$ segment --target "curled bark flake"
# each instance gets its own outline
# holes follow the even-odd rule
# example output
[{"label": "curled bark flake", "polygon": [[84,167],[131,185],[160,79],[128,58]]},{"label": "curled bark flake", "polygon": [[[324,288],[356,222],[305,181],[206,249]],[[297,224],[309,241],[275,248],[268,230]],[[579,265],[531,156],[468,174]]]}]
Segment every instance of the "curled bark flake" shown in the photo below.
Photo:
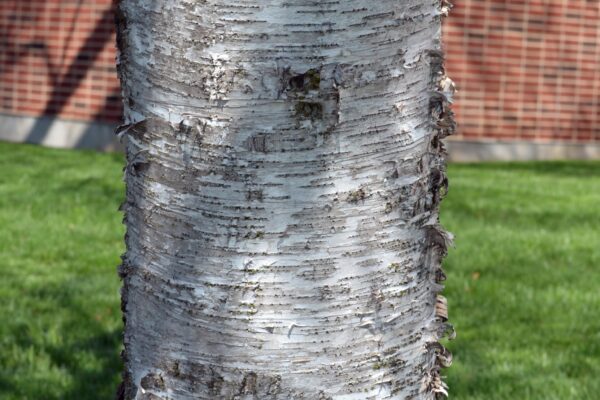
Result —
[{"label": "curled bark flake", "polygon": [[437,317],[444,321],[448,321],[448,309],[447,300],[444,296],[440,295],[438,295],[436,299],[436,304],[435,308],[436,314]]},{"label": "curled bark flake", "polygon": [[441,268],[439,268],[436,270],[435,281],[439,283],[444,281],[448,278],[447,277],[443,269]]},{"label": "curled bark flake", "polygon": [[449,340],[453,340],[455,339],[457,335],[454,327],[453,324],[449,323],[450,322],[446,322],[443,324],[443,328],[440,333],[440,339],[442,338],[446,338]]},{"label": "curled bark flake", "polygon": [[[427,164],[424,168],[429,168],[428,185],[428,193],[432,194],[431,209],[432,217],[422,225],[425,230],[426,243],[432,250],[429,254],[429,260],[428,264],[432,266],[431,274],[434,283],[441,291],[442,285],[438,283],[444,281],[446,277],[441,267],[442,260],[447,254],[447,248],[453,244],[453,236],[442,228],[437,217],[441,200],[446,194],[448,190],[448,182],[444,157],[445,149],[442,140],[456,131],[456,124],[451,106],[456,90],[454,83],[446,74],[444,64],[444,53],[440,50],[436,49],[428,51],[431,69],[432,89],[429,102],[429,110],[434,133],[431,138],[430,147],[431,153]],[[448,396],[448,386],[443,382],[440,372],[441,368],[449,367],[452,362],[452,354],[438,342],[428,344],[428,348],[435,361],[432,367],[425,376],[422,389],[426,392],[433,394],[435,398],[444,398]],[[448,305],[445,296],[437,294],[434,309],[436,320],[434,324],[438,340],[446,336],[455,337],[454,328],[448,322]],[[452,6],[447,0],[441,0],[441,15],[446,15]]]},{"label": "curled bark flake", "polygon": [[446,383],[442,379],[438,370],[434,371],[429,371],[427,379],[428,382],[426,386],[426,390],[435,394],[436,399],[440,399],[447,398],[449,394],[448,391],[448,387]]},{"label": "curled bark flake", "polygon": [[157,390],[162,391],[166,388],[164,380],[160,373],[151,372],[146,375],[141,379],[140,384],[141,388],[145,390]]},{"label": "curled bark flake", "polygon": [[428,343],[428,348],[435,356],[437,360],[439,365],[445,368],[449,367],[452,363],[453,359],[452,353],[442,345],[438,342]]},{"label": "curled bark flake", "polygon": [[442,252],[445,256],[447,249],[453,245],[453,235],[443,229],[438,223],[432,225],[428,225],[426,229],[426,239],[427,243],[431,246],[438,247]]},{"label": "curled bark flake", "polygon": [[445,171],[440,167],[435,167],[430,171],[429,182],[429,186],[430,190],[433,195],[434,199],[434,205],[437,206],[442,198],[444,197],[447,192],[448,188],[448,180]]},{"label": "curled bark flake", "polygon": [[435,91],[431,93],[430,98],[429,107],[430,105],[430,112],[433,118],[437,120],[445,113],[448,107],[449,102],[446,96],[443,92],[439,91]]},{"label": "curled bark flake", "polygon": [[139,141],[144,132],[142,128],[145,123],[145,119],[134,123],[121,125],[116,128],[115,134],[121,142],[124,137],[128,137],[130,136]]},{"label": "curled bark flake", "polygon": [[451,10],[454,6],[450,1],[446,0],[442,0],[441,5],[441,13],[444,17],[448,17],[449,14]]},{"label": "curled bark flake", "polygon": [[429,58],[429,62],[431,70],[431,77],[434,79],[439,79],[439,76],[445,75],[445,66],[444,68],[445,56],[443,51],[435,49],[431,49],[427,51]]}]

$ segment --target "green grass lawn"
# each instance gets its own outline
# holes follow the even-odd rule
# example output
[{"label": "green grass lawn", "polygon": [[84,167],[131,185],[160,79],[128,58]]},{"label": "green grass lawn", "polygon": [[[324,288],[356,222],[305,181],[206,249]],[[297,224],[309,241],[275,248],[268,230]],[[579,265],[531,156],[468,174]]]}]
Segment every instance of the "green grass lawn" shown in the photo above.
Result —
[{"label": "green grass lawn", "polygon": [[[445,264],[451,319],[459,333],[456,340],[448,344],[455,356],[455,364],[447,372],[452,398],[461,400],[600,399],[600,192],[600,163],[582,162],[452,165],[449,170],[451,191],[443,206],[442,221],[458,238]],[[89,400],[111,399],[119,380],[120,318],[118,289],[120,284],[116,274],[124,231],[117,208],[123,195],[122,174],[123,159],[120,155],[48,149],[32,146],[0,143],[0,400]]]}]

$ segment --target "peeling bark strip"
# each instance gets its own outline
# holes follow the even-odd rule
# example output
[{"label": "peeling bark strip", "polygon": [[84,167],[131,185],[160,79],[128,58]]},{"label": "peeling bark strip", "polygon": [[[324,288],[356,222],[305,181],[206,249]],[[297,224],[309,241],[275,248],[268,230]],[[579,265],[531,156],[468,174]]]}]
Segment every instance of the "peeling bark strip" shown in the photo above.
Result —
[{"label": "peeling bark strip", "polygon": [[454,86],[444,72],[440,40],[442,19],[450,5],[442,0],[350,0],[344,1],[272,0],[122,0],[117,14],[120,73],[127,122],[118,132],[127,137],[125,222],[127,247],[119,273],[123,280],[122,303],[125,324],[124,377],[118,396],[123,399],[319,399],[323,400],[432,399],[447,393],[439,369],[450,364],[451,356],[437,341],[449,331],[446,299],[439,294],[444,276],[440,263],[452,238],[438,224],[439,203],[447,189],[442,139],[456,129],[450,108]]}]

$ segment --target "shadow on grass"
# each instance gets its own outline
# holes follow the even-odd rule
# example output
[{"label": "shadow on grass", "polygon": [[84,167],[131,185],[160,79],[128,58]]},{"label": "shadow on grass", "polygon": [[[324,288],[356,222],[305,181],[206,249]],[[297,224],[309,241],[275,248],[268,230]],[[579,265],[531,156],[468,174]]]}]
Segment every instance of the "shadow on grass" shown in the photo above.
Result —
[{"label": "shadow on grass", "polygon": [[[122,365],[119,354],[121,346],[122,333],[117,320],[120,314],[116,302],[93,301],[93,297],[87,293],[89,287],[80,282],[86,279],[69,279],[24,290],[24,298],[34,301],[33,306],[25,301],[21,305],[21,313],[29,311],[30,317],[25,320],[6,322],[9,326],[9,339],[12,352],[23,355],[17,370],[0,373],[0,398],[20,399],[67,400],[93,400],[110,399],[114,397]],[[97,285],[97,289],[102,290],[105,285]]]},{"label": "shadow on grass", "polygon": [[65,369],[72,379],[72,383],[56,400],[72,400],[113,399],[122,367],[120,356],[122,333],[118,300],[115,295],[114,301],[107,303],[98,300],[93,303],[88,303],[89,293],[97,290],[106,292],[110,289],[93,275],[82,278],[72,277],[61,284],[51,285],[47,297],[56,299],[57,306],[66,311],[69,317],[61,332],[69,339],[61,343],[47,347],[46,351],[54,365],[60,366]]},{"label": "shadow on grass", "polygon": [[12,381],[8,379],[2,374],[0,374],[0,396],[4,394],[11,393],[16,393],[17,391],[17,387]]},{"label": "shadow on grass", "polygon": [[[115,379],[123,367],[118,352],[122,338],[121,331],[116,330],[112,331],[101,331],[83,340],[76,341],[67,346],[54,346],[46,349],[54,364],[59,365],[66,368],[73,381],[73,385],[56,399],[67,400],[113,399],[118,383]],[[78,355],[83,353],[91,355],[96,361],[94,368],[82,368]]]}]

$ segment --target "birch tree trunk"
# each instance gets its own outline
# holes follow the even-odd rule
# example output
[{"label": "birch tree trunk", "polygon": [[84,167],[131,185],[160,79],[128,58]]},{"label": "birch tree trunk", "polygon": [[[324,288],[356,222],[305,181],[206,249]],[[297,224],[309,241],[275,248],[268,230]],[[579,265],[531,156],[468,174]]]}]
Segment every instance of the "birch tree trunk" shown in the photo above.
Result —
[{"label": "birch tree trunk", "polygon": [[118,397],[125,399],[264,399],[295,400],[433,399],[446,392],[439,370],[450,362],[450,354],[437,342],[448,330],[445,299],[439,295],[444,274],[439,267],[451,237],[438,224],[438,205],[447,187],[441,139],[452,132],[451,81],[445,76],[441,48],[441,19],[450,6],[440,0],[122,0],[117,13],[120,75],[125,106],[125,124],[118,133],[127,137],[126,200],[124,204],[127,248],[121,267],[125,370]]}]

